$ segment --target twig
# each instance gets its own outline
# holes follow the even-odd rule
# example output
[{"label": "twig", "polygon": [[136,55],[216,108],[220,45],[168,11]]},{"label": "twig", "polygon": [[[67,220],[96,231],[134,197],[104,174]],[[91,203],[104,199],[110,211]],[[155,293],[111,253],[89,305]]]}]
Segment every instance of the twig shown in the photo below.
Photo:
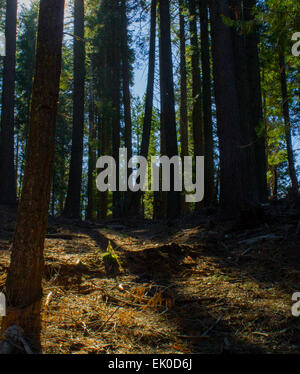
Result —
[{"label": "twig", "polygon": [[121,307],[122,306],[118,306],[115,310],[104,323],[103,323],[99,329],[101,331],[104,327],[111,319],[115,314]]},{"label": "twig", "polygon": [[209,337],[207,336],[203,336],[201,335],[197,336],[181,335],[176,336],[181,339],[193,340],[195,341],[204,339]]},{"label": "twig", "polygon": [[269,334],[261,332],[252,332],[253,335],[260,335],[268,337],[269,335]]},{"label": "twig", "polygon": [[222,320],[223,316],[220,316],[205,332],[200,336],[202,337],[206,337],[209,332]]},{"label": "twig", "polygon": [[242,253],[241,256],[243,256],[247,254],[253,250],[254,248],[255,247],[251,247],[249,248]]},{"label": "twig", "polygon": [[179,335],[178,338],[192,340],[196,340],[194,341],[200,340],[204,338],[209,338],[209,336],[207,334],[220,322],[223,317],[224,316],[220,316],[205,332],[198,336],[197,335],[195,336],[183,335]]},{"label": "twig", "polygon": [[46,299],[45,306],[46,307],[50,304],[53,294],[53,293],[51,290]]}]

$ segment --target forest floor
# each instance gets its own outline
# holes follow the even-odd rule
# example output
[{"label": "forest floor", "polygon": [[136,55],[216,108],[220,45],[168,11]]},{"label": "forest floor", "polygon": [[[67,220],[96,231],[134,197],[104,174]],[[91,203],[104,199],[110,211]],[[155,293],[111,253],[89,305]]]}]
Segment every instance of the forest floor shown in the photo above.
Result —
[{"label": "forest floor", "polygon": [[[43,353],[146,353],[164,354],[177,353],[300,353],[300,319],[292,316],[292,294],[300,290],[300,233],[296,232],[300,212],[282,202],[268,207],[267,218],[259,224],[252,224],[250,219],[242,224],[226,221],[222,222],[206,217],[190,218],[173,223],[161,222],[155,223],[131,220],[96,223],[77,223],[60,219],[50,219],[45,251],[46,264],[44,282],[44,296],[42,314],[42,341]],[[4,284],[9,262],[9,249],[16,218],[3,208],[0,212],[0,289]],[[120,261],[119,272],[113,274],[103,265],[102,255],[106,250],[110,241]]]}]

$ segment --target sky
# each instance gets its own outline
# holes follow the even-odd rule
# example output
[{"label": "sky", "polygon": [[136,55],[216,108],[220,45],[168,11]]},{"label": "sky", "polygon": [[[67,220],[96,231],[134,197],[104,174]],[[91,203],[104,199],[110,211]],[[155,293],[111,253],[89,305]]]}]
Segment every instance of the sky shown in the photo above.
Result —
[{"label": "sky", "polygon": [[[147,79],[147,72],[144,65],[138,69],[136,68],[134,71],[134,84],[132,88],[132,94],[134,94],[134,96],[138,96],[143,97],[145,93],[146,89]],[[294,137],[293,138],[293,143],[294,149],[300,149],[300,143],[298,139]],[[20,0],[18,1],[19,5],[26,5],[28,6],[30,4],[31,0]],[[297,164],[300,165],[300,153],[297,159]]]},{"label": "sky", "polygon": [[32,0],[19,0],[18,2],[19,4],[23,4],[27,5],[31,3],[29,2]]},{"label": "sky", "polygon": [[[147,72],[145,71],[145,67],[141,67],[140,69],[135,68],[134,75],[134,84],[132,88],[132,93],[136,96],[138,96],[143,97],[146,91],[147,77]],[[31,0],[19,0],[18,2],[19,6],[23,5],[28,6],[31,2]]]}]

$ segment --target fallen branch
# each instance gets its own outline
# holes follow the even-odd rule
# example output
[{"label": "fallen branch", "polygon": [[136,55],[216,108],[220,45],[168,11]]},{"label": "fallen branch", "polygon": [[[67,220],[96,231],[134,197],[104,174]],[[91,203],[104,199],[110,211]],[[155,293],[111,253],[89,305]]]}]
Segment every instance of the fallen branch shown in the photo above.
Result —
[{"label": "fallen branch", "polygon": [[244,256],[250,252],[255,248],[253,247],[251,247],[249,248],[242,253],[241,256]]},{"label": "fallen branch", "polygon": [[99,329],[101,332],[104,327],[111,319],[115,314],[121,307],[122,306],[118,306],[108,318],[101,326]]},{"label": "fallen branch", "polygon": [[200,336],[205,337],[206,337],[208,333],[214,329],[221,320],[222,320],[223,316],[220,316],[205,332]]},{"label": "fallen branch", "polygon": [[253,335],[259,335],[267,337],[269,336],[269,334],[261,332],[252,332]]},{"label": "fallen branch", "polygon": [[198,341],[203,339],[210,338],[207,336],[201,336],[203,335],[196,336],[198,335],[193,336],[185,335],[178,335],[177,337],[181,339],[191,340],[194,341]]},{"label": "fallen branch", "polygon": [[262,241],[271,240],[269,241],[276,240],[280,240],[283,238],[274,234],[269,234],[267,235],[262,235],[255,237],[254,237],[240,241],[239,242],[238,244],[250,245],[255,244]]},{"label": "fallen branch", "polygon": [[106,292],[103,292],[103,290],[99,289],[102,291],[102,299],[106,302],[110,302],[119,305],[120,303],[124,303],[122,304],[133,307],[140,307],[138,308],[145,306],[141,304],[136,304],[132,302],[124,300],[125,299],[118,298],[114,296],[110,295]]},{"label": "fallen branch", "polygon": [[189,335],[179,335],[178,338],[191,340],[196,341],[201,340],[205,338],[209,338],[208,333],[213,330],[218,323],[222,320],[223,316],[220,316],[205,332],[200,335],[191,336]]}]

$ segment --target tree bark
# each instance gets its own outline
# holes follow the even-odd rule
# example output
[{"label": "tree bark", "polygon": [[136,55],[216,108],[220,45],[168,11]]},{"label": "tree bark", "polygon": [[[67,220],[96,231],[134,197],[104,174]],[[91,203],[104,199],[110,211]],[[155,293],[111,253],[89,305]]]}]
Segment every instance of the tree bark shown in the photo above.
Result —
[{"label": "tree bark", "polygon": [[153,104],[154,86],[155,70],[155,62],[156,36],[156,12],[157,0],[152,0],[151,5],[150,45],[149,52],[148,78],[147,83],[147,87],[144,118],[143,127],[143,131],[141,147],[141,156],[148,158],[152,118]]},{"label": "tree bark", "polygon": [[[95,67],[97,70],[96,80],[97,78],[97,91],[102,110],[97,111],[98,119],[98,157],[106,155],[112,155],[112,110],[111,106],[112,98],[111,90],[112,86],[110,69],[112,65],[111,40],[115,41],[112,35],[112,24],[116,23],[115,19],[112,22],[111,11],[112,2],[105,0],[101,4],[101,22],[103,25],[103,36],[99,39],[97,48],[99,52],[97,53],[95,61]],[[108,191],[104,192],[98,192],[97,215],[98,219],[104,219],[107,217],[108,209]]]},{"label": "tree bark", "polygon": [[222,16],[231,17],[229,5],[227,0],[210,0],[210,7],[212,34],[212,45],[214,72],[214,78],[217,114],[219,144],[220,146],[220,204],[225,214],[234,216],[238,215],[242,209],[246,209],[250,207],[255,203],[253,197],[253,186],[249,183],[250,169],[247,154],[243,152],[244,140],[240,110],[240,106],[236,78],[236,70],[235,57],[233,49],[233,38],[232,31],[223,21]]},{"label": "tree bark", "polygon": [[82,175],[83,153],[84,112],[85,100],[85,52],[84,29],[84,0],[75,0],[74,5],[74,77],[73,100],[73,118],[72,141],[71,159],[70,163],[69,180],[68,189],[64,214],[66,217],[75,218],[80,218],[81,210],[81,193]]},{"label": "tree bark", "polygon": [[[180,50],[180,135],[181,155],[182,161],[184,161],[184,157],[188,155],[188,121],[187,90],[187,80],[186,41],[186,23],[184,13],[184,0],[179,0],[179,28]],[[186,213],[189,211],[189,206],[185,200],[185,194],[183,193],[181,197],[181,203],[183,211]],[[184,163],[182,163],[183,169],[183,173],[182,178],[184,184]]]},{"label": "tree bark", "polygon": [[[106,118],[100,115],[99,114],[98,123],[98,145],[99,143],[98,156],[100,157],[106,155],[111,154],[111,137],[112,137],[111,133],[111,129],[108,122]],[[98,191],[98,211],[97,215],[98,219],[104,219],[107,217],[108,209],[108,191],[103,192]]]},{"label": "tree bark", "polygon": [[96,162],[95,145],[94,143],[96,138],[95,115],[95,105],[93,85],[93,77],[91,77],[89,99],[89,134],[88,157],[88,187],[87,192],[88,202],[86,212],[86,217],[89,221],[94,218],[95,202],[95,187],[94,173],[96,166]]},{"label": "tree bark", "polygon": [[193,107],[192,113],[193,129],[194,151],[194,157],[201,156],[205,155],[204,154],[203,123],[202,104],[201,80],[200,73],[200,55],[198,39],[197,25],[196,4],[196,0],[189,0],[190,34],[190,38],[192,57],[191,55],[192,75],[192,85]]},{"label": "tree bark", "polygon": [[[121,7],[121,49],[122,71],[122,80],[123,98],[124,114],[125,132],[124,137],[128,160],[132,159],[132,127],[131,106],[131,102],[130,83],[131,79],[130,62],[130,55],[128,35],[127,3],[127,0],[122,0]],[[131,200],[134,194],[132,191],[127,191],[122,194],[123,195],[122,210],[122,214],[129,215],[132,207]],[[131,169],[127,167],[127,175],[130,175]],[[135,210],[135,214],[138,212]]]},{"label": "tree bark", "polygon": [[[161,118],[162,120],[161,129],[164,135],[166,154],[170,159],[174,156],[178,156],[177,134],[176,129],[175,106],[173,71],[170,27],[171,29],[170,17],[169,1],[163,0],[159,0],[160,24],[160,62],[161,106]],[[167,197],[167,218],[176,218],[180,213],[180,193],[175,191],[174,190],[174,168],[171,167],[170,179],[171,178],[170,190]],[[168,141],[166,141],[166,133],[168,137]]]},{"label": "tree bark", "polygon": [[122,0],[121,9],[121,23],[122,27],[121,36],[122,63],[123,94],[124,113],[125,131],[125,146],[127,150],[128,159],[132,158],[132,130],[131,107],[130,80],[129,48],[128,43],[128,23],[126,11],[127,11],[127,4],[126,0]]},{"label": "tree bark", "polygon": [[[150,41],[149,54],[148,71],[147,86],[145,104],[145,109],[143,125],[143,130],[141,144],[140,155],[147,159],[148,157],[150,140],[152,120],[153,105],[154,87],[155,74],[156,42],[156,13],[157,0],[152,0],[151,4],[150,27]],[[141,209],[141,203],[142,193],[143,192],[139,191],[131,195],[131,203],[129,208],[131,213],[135,215],[140,213]]]},{"label": "tree bark", "polygon": [[2,333],[10,326],[17,325],[24,329],[26,336],[30,338],[35,349],[40,349],[40,310],[42,294],[42,277],[44,264],[43,249],[47,225],[51,183],[53,172],[53,164],[55,149],[56,120],[61,68],[61,57],[63,30],[64,0],[41,0],[40,7],[35,73],[32,99],[28,145],[28,151],[21,200],[19,206],[18,216],[11,257],[11,261],[6,280],[6,293],[8,306],[7,315],[3,320],[2,327]]},{"label": "tree bark", "polygon": [[16,55],[16,38],[17,16],[17,0],[6,0],[6,25],[5,29],[6,43],[6,55],[4,59],[2,98],[1,123],[0,146],[0,204],[11,205],[16,205],[16,185],[14,159],[14,105],[15,83]]},{"label": "tree bark", "polygon": [[181,150],[181,157],[188,156],[188,119],[187,96],[187,79],[186,56],[186,43],[185,22],[185,18],[183,14],[183,0],[179,0],[180,13],[179,16],[180,32],[179,30],[180,36],[180,128]]},{"label": "tree bark", "polygon": [[205,188],[204,205],[210,205],[214,203],[216,194],[215,195],[214,172],[214,147],[213,134],[212,111],[212,100],[211,79],[210,56],[210,48],[208,22],[208,4],[206,0],[199,0],[200,29],[201,35],[201,53],[203,84],[203,111],[204,133],[204,144],[205,166]]},{"label": "tree bark", "polygon": [[284,54],[284,50],[281,44],[279,47],[279,60],[280,76],[282,99],[282,107],[284,119],[285,127],[285,137],[287,148],[289,174],[291,181],[293,191],[297,192],[299,187],[295,167],[294,158],[292,145],[291,128],[289,109],[289,101],[287,87],[285,58]]},{"label": "tree bark", "polygon": [[250,126],[252,127],[254,136],[254,148],[255,156],[256,172],[258,187],[258,193],[259,201],[263,202],[268,198],[267,184],[267,167],[266,144],[266,130],[263,118],[262,99],[259,56],[258,49],[258,45],[259,41],[257,29],[252,12],[256,4],[256,0],[244,0],[243,6],[245,21],[254,23],[253,24],[252,30],[245,35],[245,45],[247,60],[247,66],[249,90],[251,94],[249,102],[250,106]]},{"label": "tree bark", "polygon": [[257,104],[256,103],[257,97],[252,97],[253,93],[250,91],[252,84],[250,84],[248,73],[248,62],[246,46],[246,36],[242,26],[239,26],[244,22],[244,18],[241,0],[229,0],[229,3],[231,18],[237,24],[232,27],[233,50],[235,69],[235,82],[239,108],[241,141],[240,150],[244,159],[248,166],[240,171],[241,172],[244,183],[252,187],[248,191],[250,200],[257,203],[259,202],[258,193],[258,184],[257,177],[255,148],[256,136],[255,130],[259,126],[259,122],[254,124],[252,115],[250,102]]},{"label": "tree bark", "polygon": [[110,24],[112,38],[111,47],[111,56],[110,75],[111,88],[112,118],[112,155],[116,163],[117,185],[117,191],[113,192],[113,214],[114,218],[120,217],[122,215],[121,196],[119,189],[119,170],[120,164],[119,155],[119,151],[121,143],[120,133],[121,129],[120,124],[120,105],[121,99],[120,95],[121,87],[121,54],[120,49],[121,45],[120,34],[118,25],[120,24],[120,7],[118,2],[114,2],[110,5],[112,13]]}]

